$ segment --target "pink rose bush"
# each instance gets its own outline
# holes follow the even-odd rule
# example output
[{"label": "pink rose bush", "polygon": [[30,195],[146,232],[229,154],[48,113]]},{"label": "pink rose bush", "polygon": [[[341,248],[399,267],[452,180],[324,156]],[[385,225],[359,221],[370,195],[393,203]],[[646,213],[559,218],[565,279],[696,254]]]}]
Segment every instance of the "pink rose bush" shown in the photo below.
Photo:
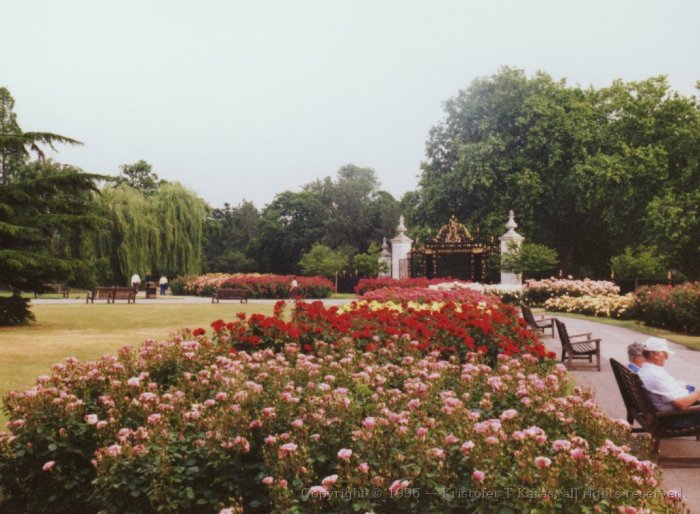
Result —
[{"label": "pink rose bush", "polygon": [[[171,283],[174,293],[198,296],[211,296],[216,289],[221,287],[246,289],[250,298],[288,298],[290,285],[293,277],[289,275],[259,274],[255,273],[251,274],[236,273],[236,274],[215,273],[199,276],[178,277]],[[309,277],[301,276],[295,276],[298,283],[298,294],[303,297],[310,298],[329,298],[334,289],[333,284],[328,279],[318,276]]]},{"label": "pink rose bush", "polygon": [[[0,435],[0,511],[15,512],[417,512],[497,511],[507,505],[511,511],[565,512],[620,511],[679,512],[679,502],[670,502],[658,488],[657,466],[630,453],[632,435],[626,422],[609,420],[601,411],[588,390],[572,389],[565,369],[552,360],[525,352],[488,359],[486,354],[473,351],[447,356],[435,349],[419,350],[413,336],[380,331],[388,312],[382,311],[374,318],[360,309],[364,330],[378,334],[374,347],[356,343],[353,333],[337,338],[315,328],[330,326],[311,322],[309,311],[325,313],[319,306],[307,306],[291,328],[313,334],[313,343],[305,351],[302,341],[232,352],[246,320],[235,321],[231,330],[218,321],[211,337],[184,331],[167,341],[146,341],[140,349],[125,347],[118,356],[85,363],[70,358],[26,392],[11,392],[4,401],[10,417],[9,431]],[[462,304],[472,320],[483,319],[484,308]],[[338,322],[343,328],[350,318],[327,312],[322,323]],[[417,324],[416,311],[405,322]],[[575,501],[566,495],[578,491]]]}]

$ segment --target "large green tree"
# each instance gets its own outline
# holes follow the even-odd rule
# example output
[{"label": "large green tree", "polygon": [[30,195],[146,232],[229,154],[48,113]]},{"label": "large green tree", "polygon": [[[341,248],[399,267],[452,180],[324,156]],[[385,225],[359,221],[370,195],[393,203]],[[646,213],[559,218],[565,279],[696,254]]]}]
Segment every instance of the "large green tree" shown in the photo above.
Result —
[{"label": "large green tree", "polygon": [[124,284],[133,273],[144,275],[153,273],[180,274],[197,274],[202,268],[203,227],[208,211],[208,205],[195,194],[178,183],[161,183],[155,191],[147,194],[124,183],[115,187],[109,186],[102,189],[101,207],[109,223],[109,230],[102,234],[98,243],[98,253],[109,274],[101,279]]},{"label": "large green tree", "polygon": [[45,161],[44,145],[55,151],[55,143],[78,145],[83,144],[75,139],[48,132],[23,132],[18,125],[14,111],[14,99],[7,88],[0,87],[0,184],[8,184],[22,168],[33,152],[40,161]]},{"label": "large green tree", "polygon": [[254,257],[263,271],[282,273],[299,273],[298,263],[304,253],[308,252],[316,242],[349,256],[367,250],[371,242],[378,242],[383,237],[392,234],[400,214],[398,202],[388,193],[379,189],[379,182],[373,169],[347,165],[340,169],[335,178],[327,177],[305,185],[300,192],[286,191],[277,195],[273,201],[262,210],[259,231],[251,241],[250,255]]},{"label": "large green tree", "polygon": [[[80,169],[45,160],[40,144],[45,143],[51,147],[56,142],[79,144],[75,140],[47,132],[22,132],[13,113],[14,102],[8,90],[0,87],[0,282],[16,290],[41,290],[44,283],[74,280],[78,271],[85,268],[86,249],[84,245],[85,237],[98,227],[101,221],[94,208],[93,194],[97,189],[95,182],[100,176],[83,173]],[[38,160],[30,161],[31,152],[37,153]]]},{"label": "large green tree", "polygon": [[[698,259],[697,208],[692,206],[699,179],[700,126],[696,100],[671,93],[665,77],[657,77],[639,82],[623,83],[619,81],[604,89],[571,87],[540,72],[528,78],[521,70],[503,68],[493,76],[477,80],[445,104],[446,118],[431,130],[419,188],[404,202],[411,227],[440,226],[451,213],[473,228],[479,226],[495,237],[501,233],[507,210],[515,210],[520,230],[530,241],[556,248],[566,273],[608,275],[610,257],[640,243],[654,244],[671,255],[671,260],[688,271]],[[683,234],[673,233],[667,215],[690,209]]]},{"label": "large green tree", "polygon": [[256,234],[261,222],[260,213],[252,202],[244,201],[240,205],[233,207],[226,203],[223,209],[212,209],[211,213],[205,224],[204,231],[204,266],[207,271],[214,272],[225,272],[229,273],[257,271],[257,266],[255,260],[249,256],[251,241]]}]

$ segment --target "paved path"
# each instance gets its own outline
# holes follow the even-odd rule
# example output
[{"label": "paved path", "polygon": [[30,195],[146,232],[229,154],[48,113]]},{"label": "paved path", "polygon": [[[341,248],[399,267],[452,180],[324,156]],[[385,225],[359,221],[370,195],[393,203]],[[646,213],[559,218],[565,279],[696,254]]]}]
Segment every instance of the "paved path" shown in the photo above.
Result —
[{"label": "paved path", "polygon": [[[627,362],[627,345],[635,341],[643,342],[649,336],[624,328],[572,318],[560,317],[565,323],[571,334],[591,332],[593,338],[601,338],[602,372],[590,371],[576,371],[570,372],[574,380],[580,386],[593,388],[601,408],[612,418],[626,418],[626,411],[609,362],[611,357],[623,363]],[[663,469],[663,489],[682,490],[691,512],[700,514],[700,469]],[[700,352],[690,350],[678,344],[670,343],[671,350],[675,352],[666,364],[668,370],[674,377],[700,386]],[[700,459],[700,442],[691,437],[661,441],[661,454],[668,456],[696,456]],[[138,299],[139,305],[155,305],[187,303],[210,303],[212,299],[204,297],[175,297],[169,296],[146,300],[142,293]],[[86,300],[82,299],[34,299],[31,303],[44,304],[82,303]],[[560,355],[561,348],[558,338],[544,337],[543,342],[546,347]],[[323,300],[325,304],[342,305],[352,300],[346,299]],[[252,304],[274,304],[277,300],[256,299],[248,301]]]},{"label": "paved path", "polygon": [[[570,334],[575,334],[591,332],[593,338],[602,338],[601,347],[602,367],[601,372],[580,370],[569,372],[578,385],[595,389],[598,402],[603,410],[612,418],[626,418],[626,410],[609,362],[610,357],[627,364],[627,346],[634,341],[644,342],[649,336],[624,328],[577,319],[560,317],[566,325]],[[691,512],[700,513],[700,469],[663,469],[663,489],[682,489]],[[669,373],[676,378],[700,386],[700,352],[691,350],[675,343],[669,342],[669,348],[676,353],[671,355],[665,366]],[[680,438],[661,441],[660,453],[665,456],[700,457],[700,442],[692,438]],[[561,355],[561,345],[558,338],[545,337],[541,340],[547,348]]]}]

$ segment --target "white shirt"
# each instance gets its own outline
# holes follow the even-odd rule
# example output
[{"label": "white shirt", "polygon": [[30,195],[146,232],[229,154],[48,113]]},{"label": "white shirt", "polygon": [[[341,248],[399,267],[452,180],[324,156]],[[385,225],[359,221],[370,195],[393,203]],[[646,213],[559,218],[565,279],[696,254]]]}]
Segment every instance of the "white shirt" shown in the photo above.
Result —
[{"label": "white shirt", "polygon": [[133,285],[137,283],[140,284],[141,282],[140,276],[138,274],[134,274],[131,278],[131,284]]},{"label": "white shirt", "polygon": [[676,399],[685,396],[689,394],[684,384],[674,379],[663,367],[646,362],[641,367],[638,374],[647,392],[652,403],[658,411],[669,411],[677,409],[670,403]]},{"label": "white shirt", "polygon": [[168,279],[164,276],[162,276],[159,281],[160,286],[161,285],[165,285],[168,284]]}]

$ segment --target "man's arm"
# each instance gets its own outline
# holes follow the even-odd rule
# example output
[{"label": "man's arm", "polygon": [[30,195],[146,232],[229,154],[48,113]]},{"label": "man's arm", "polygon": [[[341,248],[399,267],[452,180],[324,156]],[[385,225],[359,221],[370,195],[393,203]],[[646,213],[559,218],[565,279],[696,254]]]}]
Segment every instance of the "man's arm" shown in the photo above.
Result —
[{"label": "man's arm", "polygon": [[683,410],[688,408],[692,405],[700,400],[700,390],[696,390],[696,391],[687,395],[679,397],[673,400],[672,401],[673,406],[680,410]]}]

